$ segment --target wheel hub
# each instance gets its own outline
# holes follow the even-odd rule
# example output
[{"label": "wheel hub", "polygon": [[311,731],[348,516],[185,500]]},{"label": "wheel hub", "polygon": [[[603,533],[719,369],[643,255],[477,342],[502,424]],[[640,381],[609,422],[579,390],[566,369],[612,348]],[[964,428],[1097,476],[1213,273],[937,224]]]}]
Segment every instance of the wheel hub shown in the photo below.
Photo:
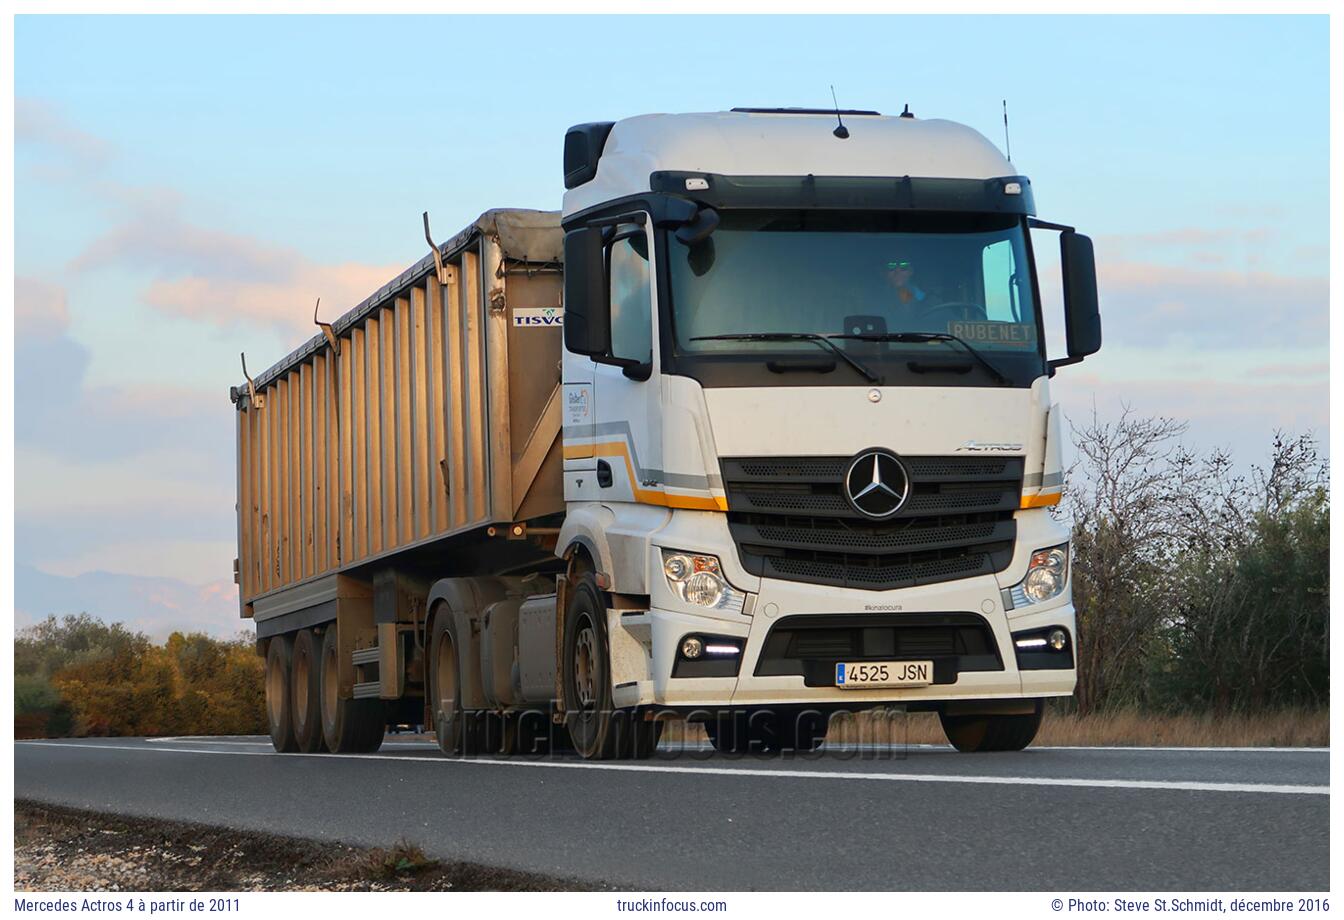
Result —
[{"label": "wheel hub", "polygon": [[577,633],[575,651],[575,666],[574,670],[576,695],[581,709],[591,709],[596,701],[596,689],[595,672],[597,668],[596,641],[595,634],[591,624],[585,620]]}]

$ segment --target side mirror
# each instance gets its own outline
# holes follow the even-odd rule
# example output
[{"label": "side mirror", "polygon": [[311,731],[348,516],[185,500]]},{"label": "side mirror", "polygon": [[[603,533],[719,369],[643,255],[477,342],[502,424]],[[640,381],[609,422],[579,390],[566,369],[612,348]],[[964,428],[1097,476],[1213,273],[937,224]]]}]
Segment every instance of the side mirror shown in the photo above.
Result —
[{"label": "side mirror", "polygon": [[570,352],[591,357],[606,354],[610,348],[610,306],[608,297],[603,235],[601,227],[588,227],[567,232],[564,243],[564,343]]},{"label": "side mirror", "polygon": [[1055,366],[1076,363],[1100,350],[1102,339],[1101,319],[1099,309],[1093,244],[1090,238],[1071,230],[1060,233],[1061,265],[1068,359],[1052,362]]},{"label": "side mirror", "polygon": [[678,240],[688,246],[693,246],[705,240],[712,234],[719,224],[719,215],[716,210],[706,207],[699,210],[695,215],[693,219],[677,228],[675,235]]}]

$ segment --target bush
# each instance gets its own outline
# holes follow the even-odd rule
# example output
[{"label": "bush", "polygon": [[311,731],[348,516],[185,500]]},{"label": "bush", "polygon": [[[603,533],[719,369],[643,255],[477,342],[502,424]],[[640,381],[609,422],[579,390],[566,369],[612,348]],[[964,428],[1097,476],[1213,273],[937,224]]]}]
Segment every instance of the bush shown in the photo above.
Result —
[{"label": "bush", "polygon": [[1322,706],[1328,703],[1328,607],[1329,525],[1328,470],[1311,437],[1274,438],[1269,465],[1237,476],[1226,453],[1192,454],[1178,443],[1185,426],[1167,419],[1139,419],[1127,410],[1116,423],[1092,422],[1073,431],[1079,460],[1069,472],[1064,510],[1073,516],[1073,594],[1078,617],[1079,713],[1133,705],[1169,711],[1209,709],[1218,712]]},{"label": "bush", "polygon": [[83,615],[51,618],[22,631],[16,640],[16,734],[27,737],[86,735],[253,734],[265,731],[263,665],[247,635],[226,642],[201,634],[172,634],[164,645],[155,645],[142,634]]}]

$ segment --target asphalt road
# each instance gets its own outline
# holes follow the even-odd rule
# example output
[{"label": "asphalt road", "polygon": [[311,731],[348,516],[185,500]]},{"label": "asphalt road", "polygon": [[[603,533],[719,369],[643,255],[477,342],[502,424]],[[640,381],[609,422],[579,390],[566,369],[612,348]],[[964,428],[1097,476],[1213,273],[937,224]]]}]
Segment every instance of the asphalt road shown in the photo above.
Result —
[{"label": "asphalt road", "polygon": [[453,761],[428,743],[389,740],[376,755],[275,755],[264,738],[183,740],[103,739],[15,743],[15,798],[368,845],[411,839],[435,856],[658,890],[843,889],[1313,891],[1329,889],[1329,756],[1327,750],[1230,750],[1034,748],[1017,754],[958,755],[949,748],[839,750],[794,758],[728,758],[703,749],[661,751],[649,762],[594,764],[570,758]]}]

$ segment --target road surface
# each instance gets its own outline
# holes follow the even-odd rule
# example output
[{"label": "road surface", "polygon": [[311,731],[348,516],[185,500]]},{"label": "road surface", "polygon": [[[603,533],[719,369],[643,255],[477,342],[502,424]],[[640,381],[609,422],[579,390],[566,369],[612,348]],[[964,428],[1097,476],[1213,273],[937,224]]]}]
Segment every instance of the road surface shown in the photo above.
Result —
[{"label": "road surface", "polygon": [[1316,891],[1329,889],[1329,754],[1325,750],[1033,748],[1016,754],[961,755],[942,747],[837,750],[792,758],[728,758],[702,748],[667,750],[644,762],[590,763],[571,757],[455,760],[443,757],[431,743],[391,739],[374,755],[276,755],[265,738],[89,739],[15,743],[15,797],[116,813],[189,821],[364,845],[387,845],[406,837],[434,856],[657,890],[844,889],[918,890],[969,889],[1014,890]]}]

